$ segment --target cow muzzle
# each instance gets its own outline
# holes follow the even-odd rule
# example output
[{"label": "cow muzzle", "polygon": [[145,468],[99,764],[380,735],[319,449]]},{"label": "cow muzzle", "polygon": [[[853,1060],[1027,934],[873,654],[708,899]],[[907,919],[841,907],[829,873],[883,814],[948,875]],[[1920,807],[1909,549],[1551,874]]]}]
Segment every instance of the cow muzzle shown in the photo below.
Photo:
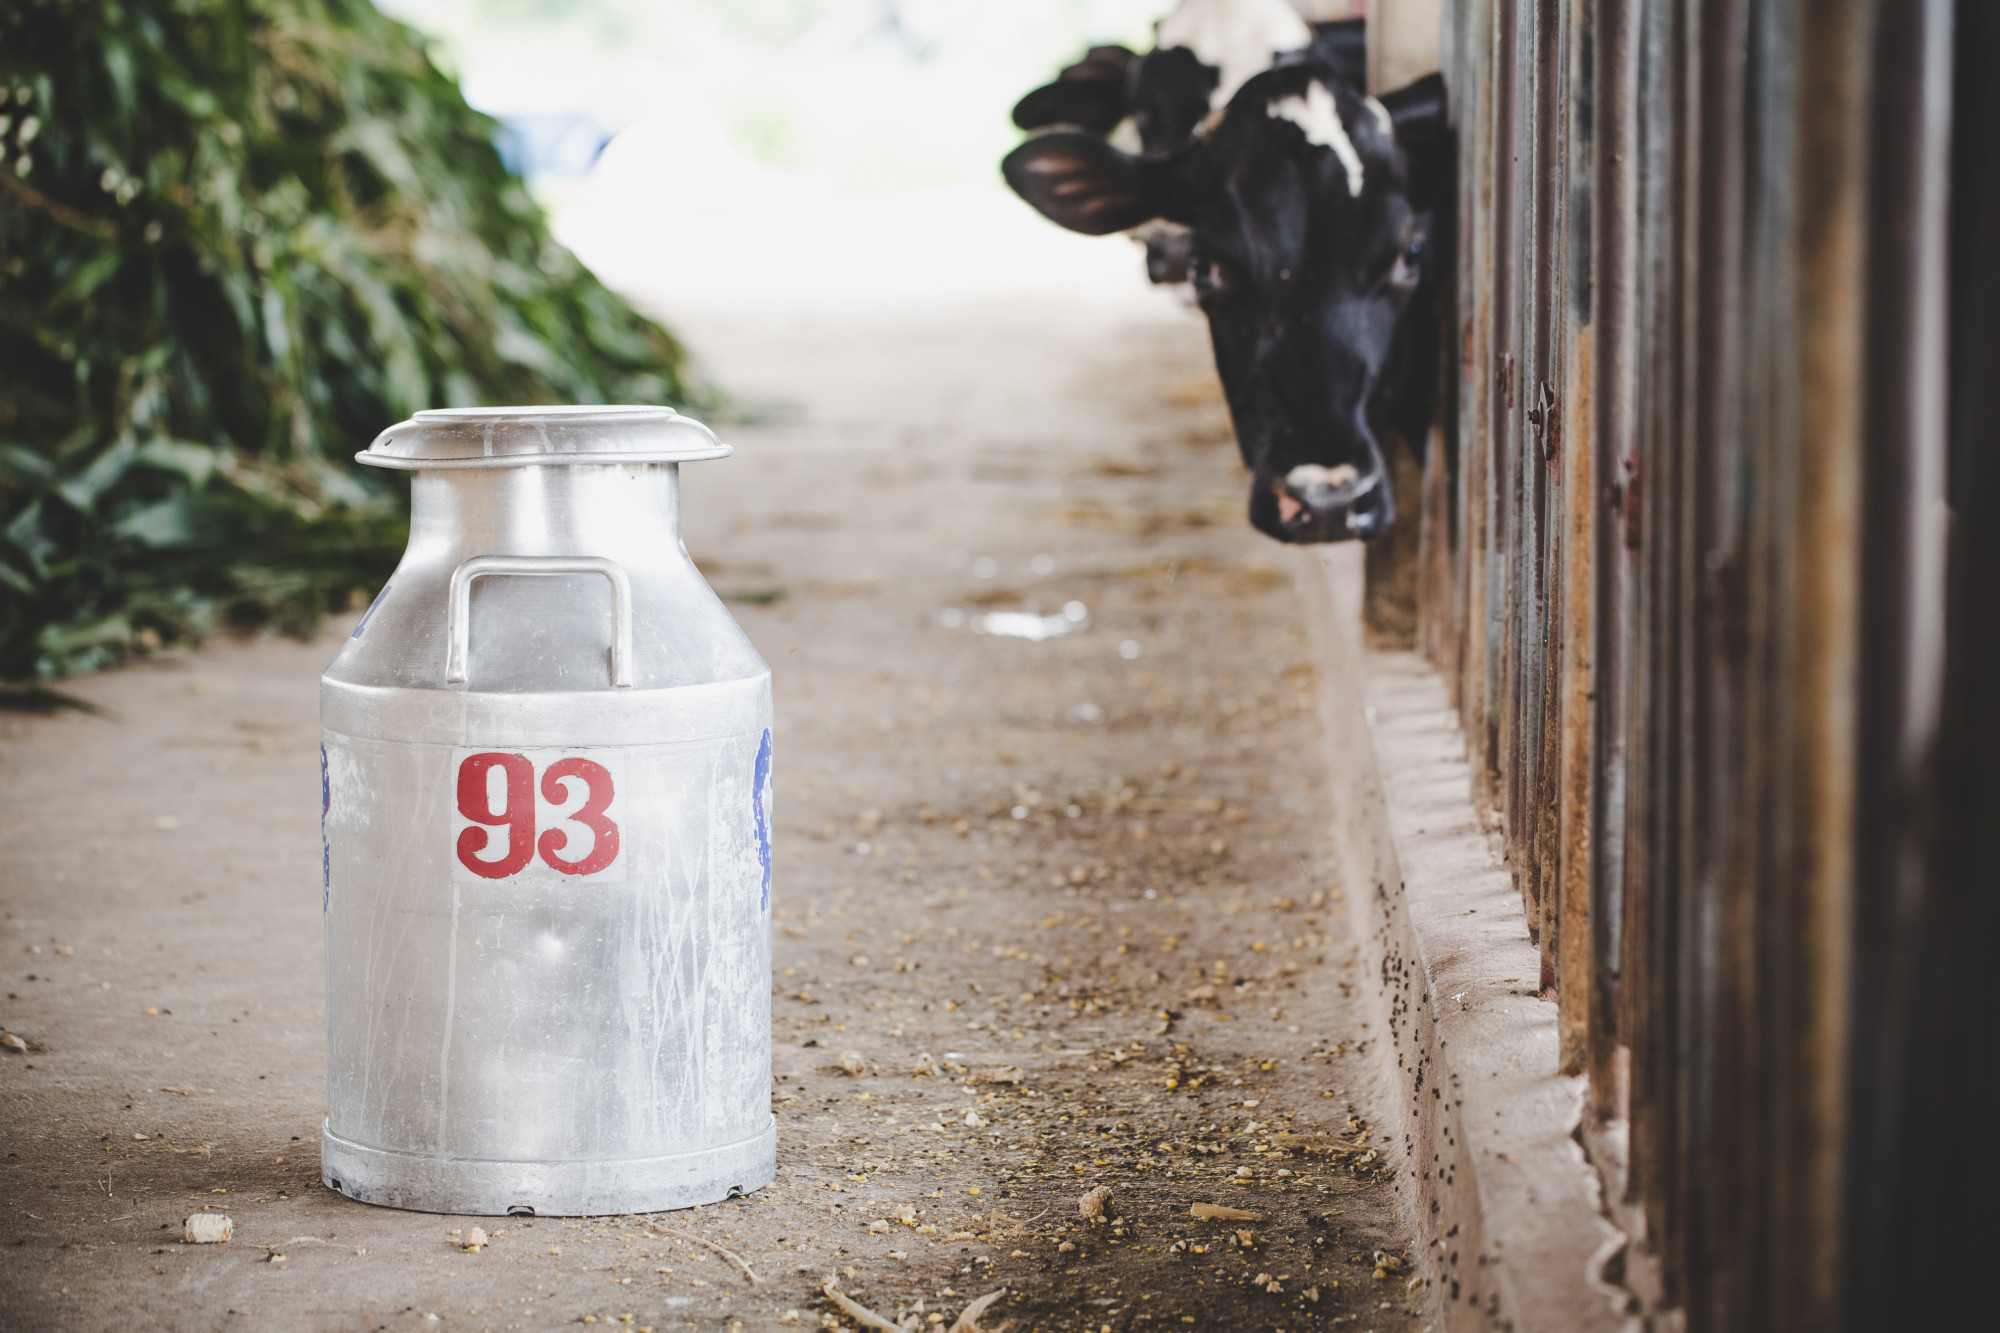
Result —
[{"label": "cow muzzle", "polygon": [[1383,534],[1394,520],[1394,508],[1384,469],[1371,458],[1366,466],[1299,464],[1279,479],[1261,480],[1252,502],[1252,523],[1280,541],[1296,543],[1322,543],[1355,540],[1370,540]]}]

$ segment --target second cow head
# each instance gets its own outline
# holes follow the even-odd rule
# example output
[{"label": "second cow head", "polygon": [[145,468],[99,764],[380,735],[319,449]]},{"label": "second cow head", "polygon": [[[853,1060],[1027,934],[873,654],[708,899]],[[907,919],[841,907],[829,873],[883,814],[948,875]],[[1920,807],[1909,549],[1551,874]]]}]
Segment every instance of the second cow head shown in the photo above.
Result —
[{"label": "second cow head", "polygon": [[1441,82],[1433,76],[1379,101],[1364,96],[1326,60],[1306,59],[1276,67],[1244,83],[1210,131],[1171,153],[1133,155],[1087,132],[1050,132],[1021,144],[1002,163],[1008,184],[1055,223],[1089,235],[1125,231],[1159,218],[1189,228],[1188,273],[1209,323],[1214,353],[1245,463],[1253,473],[1249,510],[1252,524],[1280,541],[1309,543],[1372,538],[1387,530],[1395,514],[1378,433],[1406,388],[1421,394],[1429,385],[1400,383],[1427,374],[1435,355],[1412,354],[1409,343],[1435,339],[1428,290],[1436,280],[1432,233],[1452,190]]}]

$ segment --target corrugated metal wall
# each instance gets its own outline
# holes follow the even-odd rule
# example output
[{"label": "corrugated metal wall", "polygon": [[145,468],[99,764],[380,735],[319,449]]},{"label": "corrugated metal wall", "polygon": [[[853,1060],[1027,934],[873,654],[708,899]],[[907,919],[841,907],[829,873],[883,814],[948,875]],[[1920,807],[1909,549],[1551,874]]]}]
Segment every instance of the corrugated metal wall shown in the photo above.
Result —
[{"label": "corrugated metal wall", "polygon": [[[1868,1254],[1914,1226],[1946,1249],[1953,1197],[1994,1159],[1964,1114],[1926,1121],[1944,1097],[1989,1114],[1993,1079],[1965,930],[1994,927],[2000,862],[1972,850],[2000,820],[1995,804],[1996,540],[1967,516],[1996,513],[1996,270],[1997,23],[1989,9],[1955,20],[1951,0],[1450,0],[1444,54],[1461,149],[1454,412],[1426,466],[1419,608],[1421,645],[1450,678],[1559,1009],[1563,1069],[1590,1075],[1592,1115],[1629,1129],[1629,1162],[1613,1173],[1675,1306],[1695,1330],[1875,1328],[1956,1290],[1947,1278],[1918,1293]],[[1924,1125],[1960,1128],[1948,1151]]]}]

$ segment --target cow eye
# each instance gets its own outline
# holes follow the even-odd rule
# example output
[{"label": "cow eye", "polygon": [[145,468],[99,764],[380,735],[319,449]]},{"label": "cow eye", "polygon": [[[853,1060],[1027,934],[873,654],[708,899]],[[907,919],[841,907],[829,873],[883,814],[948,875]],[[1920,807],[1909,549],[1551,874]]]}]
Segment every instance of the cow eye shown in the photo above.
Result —
[{"label": "cow eye", "polygon": [[1414,286],[1419,279],[1424,251],[1424,243],[1422,237],[1411,241],[1398,255],[1388,276],[1388,281],[1393,285],[1401,287]]},{"label": "cow eye", "polygon": [[1230,286],[1226,269],[1221,262],[1205,255],[1197,253],[1190,258],[1189,277],[1198,296],[1209,296],[1227,291]]}]

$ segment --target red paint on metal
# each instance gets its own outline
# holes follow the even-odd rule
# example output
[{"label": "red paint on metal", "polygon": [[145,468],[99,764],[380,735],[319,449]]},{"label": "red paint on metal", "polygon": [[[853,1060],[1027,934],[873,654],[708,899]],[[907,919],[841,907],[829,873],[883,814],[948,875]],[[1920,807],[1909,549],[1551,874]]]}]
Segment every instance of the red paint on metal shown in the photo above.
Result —
[{"label": "red paint on metal", "polygon": [[[523,755],[488,752],[470,756],[461,763],[457,783],[458,812],[477,825],[508,828],[507,852],[499,860],[488,861],[479,854],[491,844],[488,835],[476,827],[462,830],[455,845],[458,858],[465,867],[485,879],[509,878],[526,866],[534,850],[535,820],[531,764]],[[506,793],[502,810],[491,810],[488,773],[498,767],[505,773]]]},{"label": "red paint on metal", "polygon": [[549,829],[541,834],[538,846],[542,861],[562,874],[583,876],[601,872],[615,860],[621,847],[618,825],[604,815],[615,795],[611,773],[602,765],[584,758],[571,757],[556,761],[546,769],[540,782],[543,798],[557,804],[567,799],[565,779],[574,778],[586,783],[586,798],[582,807],[565,817],[590,829],[595,837],[590,854],[571,862],[558,855],[568,847],[569,835],[561,829]]}]

